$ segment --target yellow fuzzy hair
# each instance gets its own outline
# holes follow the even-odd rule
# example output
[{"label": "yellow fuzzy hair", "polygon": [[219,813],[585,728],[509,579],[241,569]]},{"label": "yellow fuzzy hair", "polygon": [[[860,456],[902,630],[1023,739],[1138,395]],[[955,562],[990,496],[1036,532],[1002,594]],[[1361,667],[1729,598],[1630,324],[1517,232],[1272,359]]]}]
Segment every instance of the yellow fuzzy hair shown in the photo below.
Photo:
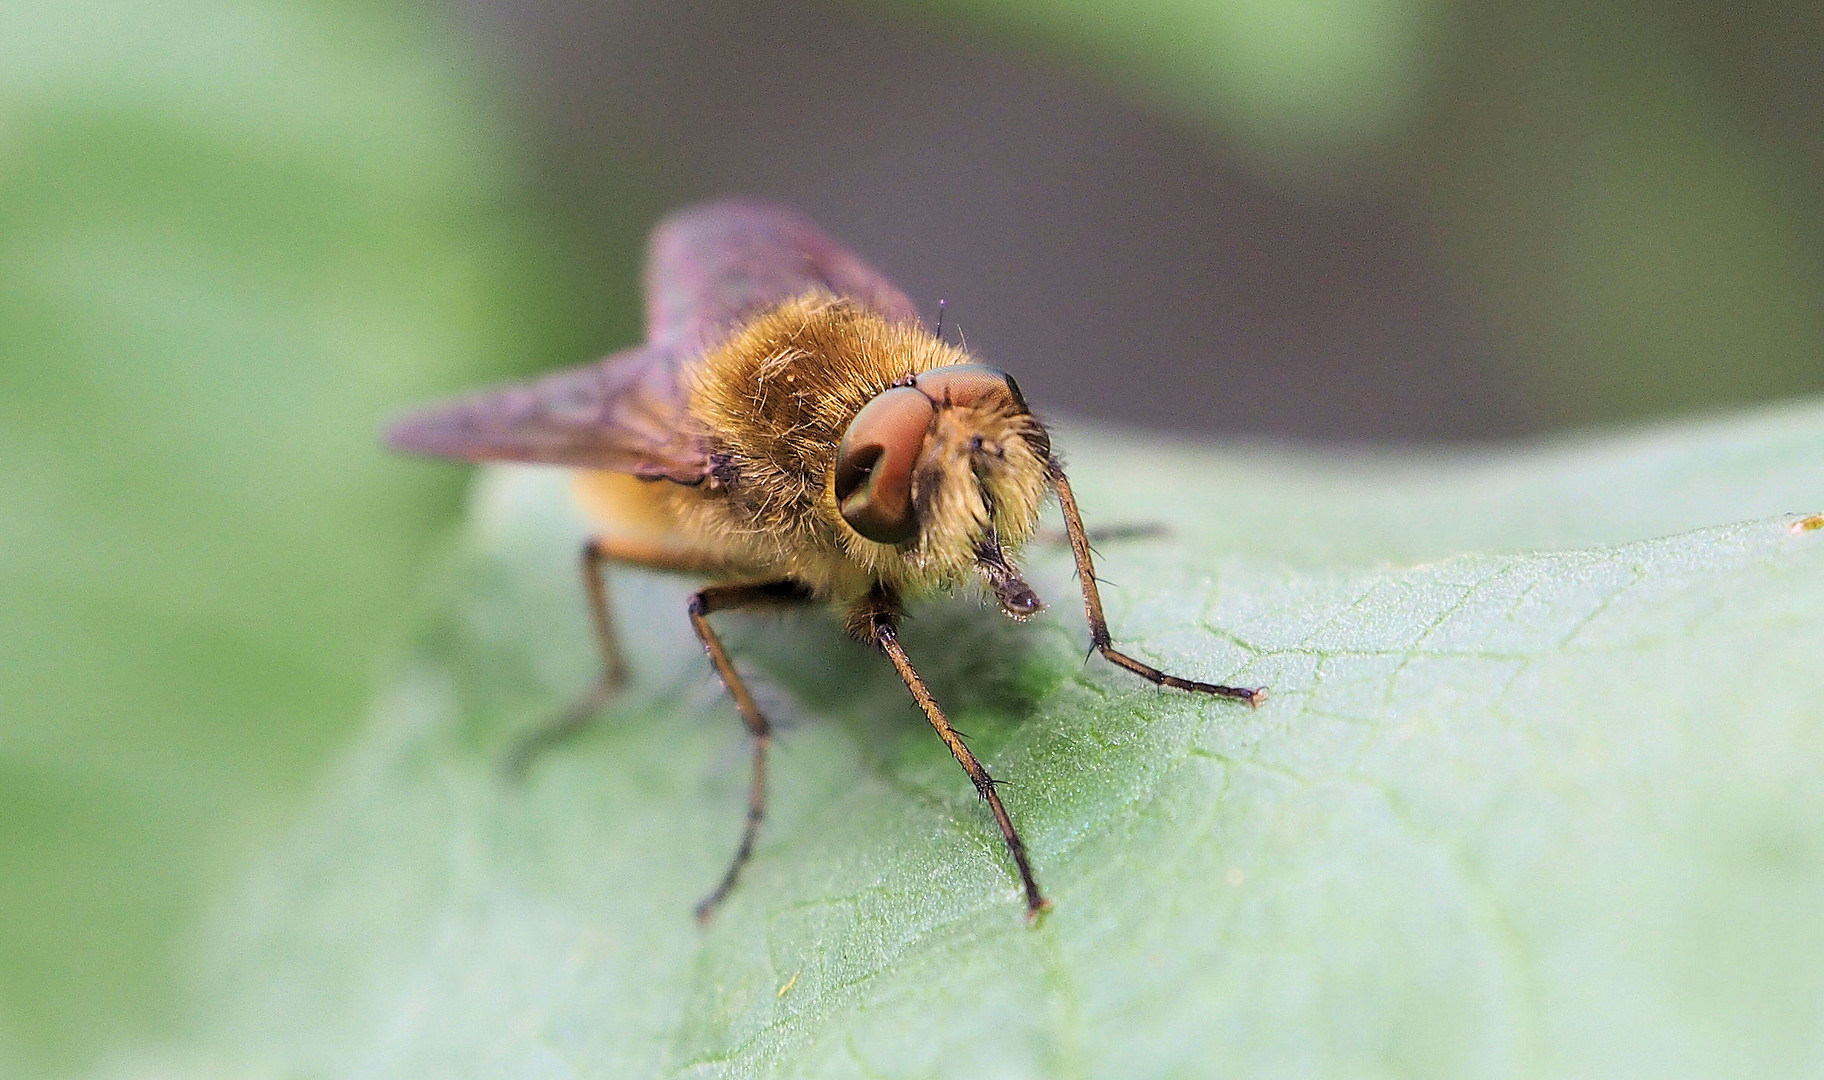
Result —
[{"label": "yellow fuzzy hair", "polygon": [[789,577],[838,602],[856,602],[877,583],[910,596],[957,587],[971,578],[977,549],[991,522],[1005,551],[1012,554],[1033,534],[1045,492],[1049,442],[1039,422],[1010,402],[988,398],[975,408],[940,408],[914,471],[913,490],[921,531],[904,545],[879,544],[861,537],[842,520],[832,489],[836,449],[847,427],[865,404],[909,375],[974,360],[916,325],[891,323],[849,301],[815,293],[781,305],[755,318],[690,366],[685,375],[690,415],[708,438],[716,466],[710,482],[694,489],[659,483],[655,493],[666,502],[679,542],[762,577]]}]

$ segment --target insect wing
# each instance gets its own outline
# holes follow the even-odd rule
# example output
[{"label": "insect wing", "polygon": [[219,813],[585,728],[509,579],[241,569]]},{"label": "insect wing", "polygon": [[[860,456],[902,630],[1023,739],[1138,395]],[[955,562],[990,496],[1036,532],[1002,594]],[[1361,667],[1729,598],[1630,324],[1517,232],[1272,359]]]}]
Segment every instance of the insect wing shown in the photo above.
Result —
[{"label": "insect wing", "polygon": [[443,403],[405,416],[388,429],[387,442],[395,449],[474,461],[522,461],[626,472],[645,478],[696,484],[709,473],[705,440],[689,426],[680,365],[721,341],[729,332],[763,310],[816,290],[852,300],[893,322],[919,321],[911,301],[882,275],[793,210],[763,201],[731,199],[686,209],[664,221],[652,234],[647,267],[648,343],[585,366]]},{"label": "insect wing", "polygon": [[918,322],[918,315],[910,300],[883,275],[847,250],[803,216],[783,206],[758,200],[730,199],[685,209],[662,222],[652,235],[647,266],[648,341],[692,354],[719,343],[728,333],[759,312],[814,290],[856,301],[891,322]]},{"label": "insect wing", "polygon": [[650,345],[632,348],[589,365],[561,371],[532,382],[503,387],[432,406],[404,416],[389,428],[386,442],[397,450],[476,461],[521,461],[625,472],[647,479],[665,479],[691,485],[703,480],[709,469],[708,455],[701,439],[688,430],[677,362],[670,350]]}]

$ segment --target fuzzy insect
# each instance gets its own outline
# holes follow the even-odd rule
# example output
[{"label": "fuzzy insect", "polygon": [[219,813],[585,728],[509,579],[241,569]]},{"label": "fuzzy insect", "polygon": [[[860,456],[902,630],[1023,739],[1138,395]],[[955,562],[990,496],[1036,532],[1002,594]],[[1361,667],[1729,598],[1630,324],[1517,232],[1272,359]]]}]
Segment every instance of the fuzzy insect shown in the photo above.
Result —
[{"label": "fuzzy insect", "polygon": [[582,554],[583,575],[605,667],[597,689],[556,723],[524,741],[514,756],[519,765],[557,736],[588,721],[627,675],[607,605],[603,567],[614,562],[701,575],[715,582],[689,598],[688,617],[755,742],[746,827],[727,873],[696,910],[703,919],[726,897],[751,854],[763,814],[769,726],[708,620],[713,613],[753,605],[824,601],[840,608],[849,634],[881,650],[993,813],[1019,875],[1030,916],[1048,907],[994,781],[949,723],[899,642],[903,602],[980,582],[1011,618],[1025,620],[1043,607],[1012,559],[1034,534],[1045,497],[1056,494],[1075,562],[1093,645],[1107,660],[1156,684],[1259,703],[1264,691],[1204,683],[1166,674],[1113,648],[1077,503],[1044,425],[1033,415],[1013,379],[926,331],[906,295],[800,215],[774,204],[731,199],[683,210],[660,224],[653,234],[646,271],[648,341],[592,364],[424,409],[399,419],[386,436],[396,449],[475,461],[526,461],[575,467],[577,496],[599,529]]}]

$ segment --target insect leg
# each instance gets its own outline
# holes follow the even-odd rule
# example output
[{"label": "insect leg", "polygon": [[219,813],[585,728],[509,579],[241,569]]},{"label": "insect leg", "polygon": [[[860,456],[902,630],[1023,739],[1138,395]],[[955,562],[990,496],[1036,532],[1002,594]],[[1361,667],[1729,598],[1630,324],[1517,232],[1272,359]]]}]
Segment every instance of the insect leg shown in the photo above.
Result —
[{"label": "insect leg", "polygon": [[1067,534],[1070,541],[1094,648],[1111,662],[1155,684],[1243,700],[1256,707],[1265,699],[1265,688],[1242,688],[1194,681],[1165,673],[1114,649],[1098,591],[1088,538],[1068,481],[1058,461],[1054,457],[1048,468],[1049,479],[1058,496]]},{"label": "insect leg", "polygon": [[580,566],[593,628],[603,662],[602,674],[589,691],[559,715],[518,737],[505,755],[501,765],[510,779],[522,780],[534,760],[546,750],[585,729],[628,678],[628,671],[610,610],[605,572],[607,562],[620,562],[652,569],[686,572],[707,572],[721,568],[714,561],[691,550],[653,542],[611,537],[598,537],[588,540],[582,548]]},{"label": "insect leg", "polygon": [[749,805],[741,839],[731,863],[718,885],[696,905],[697,920],[705,922],[734,886],[743,867],[750,858],[764,813],[766,751],[770,741],[771,727],[730,660],[720,640],[706,617],[713,612],[760,604],[803,602],[812,598],[811,592],[799,583],[787,580],[753,585],[712,586],[692,595],[688,607],[691,623],[755,742]]},{"label": "insect leg", "polygon": [[610,612],[603,564],[610,556],[603,539],[593,538],[585,543],[582,554],[582,571],[593,627],[604,664],[603,673],[598,689],[591,697],[604,696],[623,685],[628,679],[627,667]]},{"label": "insect leg", "polygon": [[996,789],[996,783],[956,732],[910,661],[897,636],[897,616],[892,607],[874,598],[854,618],[890,660],[915,701],[968,776],[981,798],[986,801],[1001,831],[1021,879],[1027,902],[1029,919],[1052,906],[1040,893],[1023,843]]}]

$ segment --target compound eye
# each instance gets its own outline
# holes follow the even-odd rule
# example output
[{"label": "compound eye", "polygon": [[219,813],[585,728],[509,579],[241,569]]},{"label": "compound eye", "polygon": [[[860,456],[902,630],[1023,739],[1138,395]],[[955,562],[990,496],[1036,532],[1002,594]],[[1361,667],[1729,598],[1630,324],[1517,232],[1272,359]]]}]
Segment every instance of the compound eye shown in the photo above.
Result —
[{"label": "compound eye", "polygon": [[1017,384],[1011,376],[997,369],[982,364],[960,364],[933,369],[917,376],[915,386],[935,403],[970,407],[991,396],[1007,396],[1022,411],[1029,411]]},{"label": "compound eye", "polygon": [[900,387],[883,392],[863,407],[848,427],[838,447],[833,489],[843,518],[859,534],[878,543],[897,544],[911,538],[918,531],[911,495],[911,478],[935,410],[930,400],[916,388]]}]

